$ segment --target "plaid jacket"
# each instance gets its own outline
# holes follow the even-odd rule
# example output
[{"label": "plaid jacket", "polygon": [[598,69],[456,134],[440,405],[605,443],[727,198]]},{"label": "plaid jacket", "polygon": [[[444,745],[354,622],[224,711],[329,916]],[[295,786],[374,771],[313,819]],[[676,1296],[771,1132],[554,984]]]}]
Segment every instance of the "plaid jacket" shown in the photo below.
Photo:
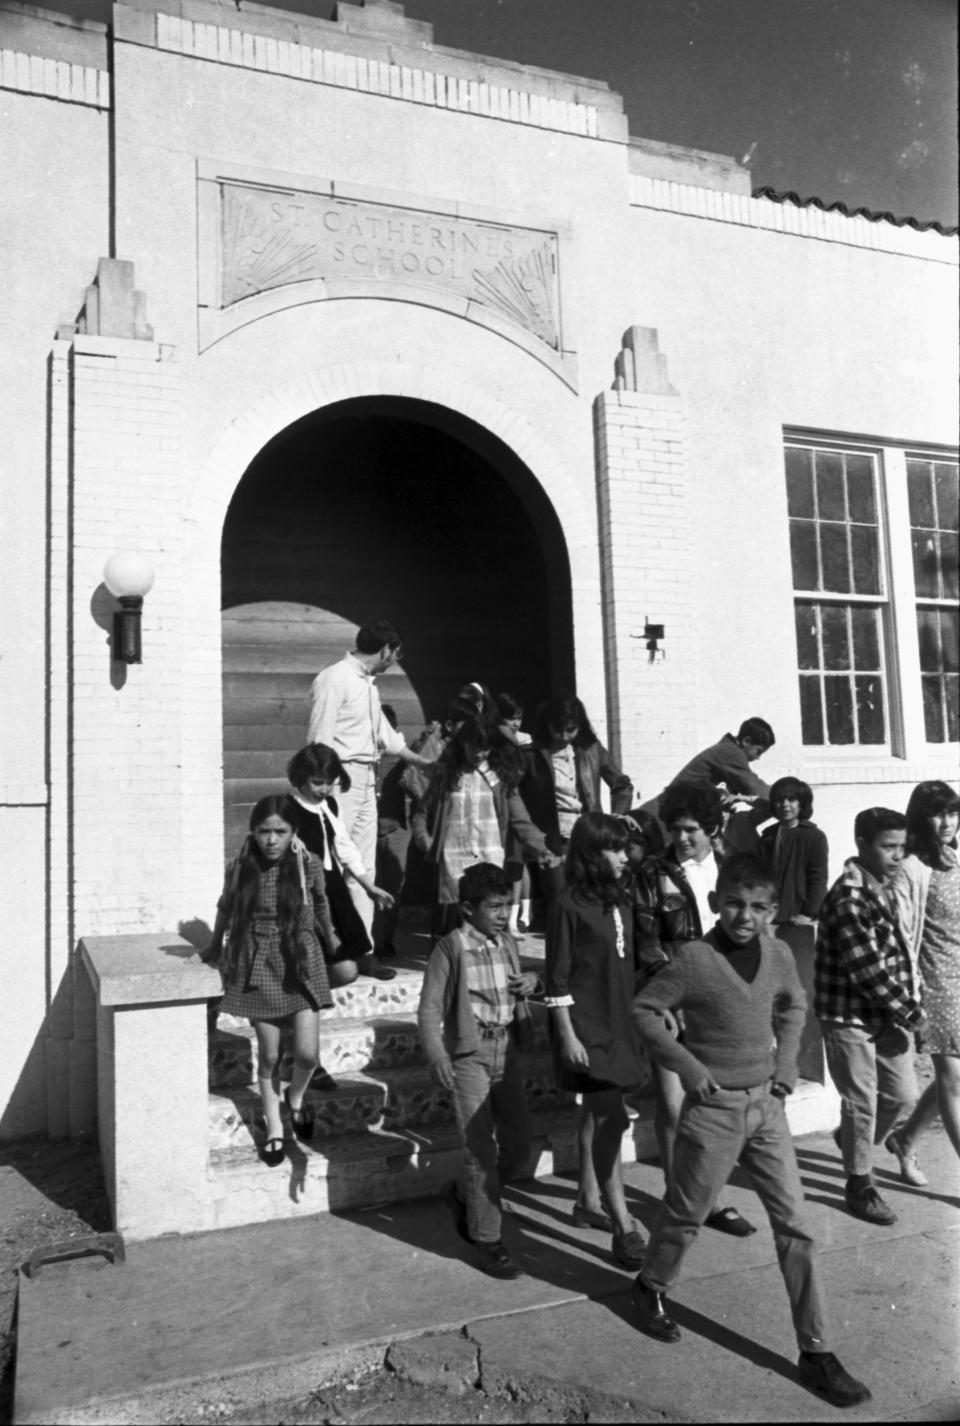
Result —
[{"label": "plaid jacket", "polygon": [[814,1007],[818,1019],[880,1030],[895,1024],[908,1029],[920,1024],[921,1012],[915,993],[912,968],[907,946],[890,903],[879,895],[856,861],[851,859],[827,894],[820,913],[815,962]]}]

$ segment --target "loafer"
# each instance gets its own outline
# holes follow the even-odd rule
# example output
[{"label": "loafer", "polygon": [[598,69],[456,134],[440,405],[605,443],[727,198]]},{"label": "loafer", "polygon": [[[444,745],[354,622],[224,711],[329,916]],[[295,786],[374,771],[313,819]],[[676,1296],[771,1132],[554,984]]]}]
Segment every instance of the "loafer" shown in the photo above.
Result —
[{"label": "loafer", "polygon": [[618,1265],[630,1271],[637,1272],[642,1265],[644,1259],[646,1244],[640,1232],[635,1229],[621,1235],[614,1233],[612,1244],[612,1252],[614,1260]]},{"label": "loafer", "polygon": [[847,1209],[853,1216],[877,1225],[888,1226],[897,1222],[897,1215],[881,1196],[873,1184],[868,1184],[864,1188],[858,1189],[845,1188],[845,1201]]},{"label": "loafer", "polygon": [[574,1226],[581,1228],[591,1228],[603,1232],[613,1233],[612,1221],[603,1210],[594,1209],[576,1202],[572,1209],[571,1215]]},{"label": "loafer", "polygon": [[743,1238],[756,1232],[756,1228],[732,1207],[715,1209],[707,1216],[705,1223],[716,1230],[737,1237]]},{"label": "loafer", "polygon": [[510,1255],[501,1241],[490,1244],[477,1244],[478,1264],[482,1271],[493,1277],[504,1280],[512,1280],[525,1275],[523,1270]]},{"label": "loafer", "polygon": [[915,1154],[904,1151],[894,1133],[887,1135],[885,1142],[886,1149],[899,1160],[901,1179],[910,1186],[919,1187],[927,1187],[930,1181],[920,1168]]},{"label": "loafer", "polygon": [[865,1385],[847,1372],[834,1354],[830,1352],[818,1353],[801,1352],[798,1362],[798,1375],[802,1384],[823,1397],[834,1406],[845,1407],[861,1404],[871,1399],[871,1392]]},{"label": "loafer", "polygon": [[666,1310],[666,1302],[663,1294],[647,1286],[639,1275],[634,1282],[632,1290],[632,1298],[637,1314],[640,1330],[657,1340],[664,1342],[675,1342],[681,1339],[681,1333],[679,1327]]}]

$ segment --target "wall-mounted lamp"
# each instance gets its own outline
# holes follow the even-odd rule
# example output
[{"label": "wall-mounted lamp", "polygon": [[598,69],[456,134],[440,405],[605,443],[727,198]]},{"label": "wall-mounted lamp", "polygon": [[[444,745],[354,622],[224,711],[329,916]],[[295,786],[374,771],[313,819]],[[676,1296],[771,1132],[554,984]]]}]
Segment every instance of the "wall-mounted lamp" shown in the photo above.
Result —
[{"label": "wall-mounted lamp", "polygon": [[155,578],[152,564],[143,556],[131,550],[119,550],[113,554],[104,566],[103,581],[109,591],[121,603],[121,609],[114,614],[112,649],[112,659],[130,664],[142,662],[141,633],[141,615],[143,599],[152,587]]},{"label": "wall-mounted lamp", "polygon": [[659,648],[659,643],[665,638],[665,626],[661,624],[653,624],[646,622],[644,627],[643,634],[650,657],[651,662],[655,659],[657,654],[662,652]]}]

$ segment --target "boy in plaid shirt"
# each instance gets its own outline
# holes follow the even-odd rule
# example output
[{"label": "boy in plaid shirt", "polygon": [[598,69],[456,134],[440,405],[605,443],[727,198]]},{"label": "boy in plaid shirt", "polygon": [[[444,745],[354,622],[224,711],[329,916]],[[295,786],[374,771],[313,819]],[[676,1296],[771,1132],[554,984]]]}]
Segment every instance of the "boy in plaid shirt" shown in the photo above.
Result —
[{"label": "boy in plaid shirt", "polygon": [[907,944],[898,923],[891,885],[903,858],[907,824],[904,815],[886,808],[869,808],[856,815],[854,830],[858,855],[845,863],[843,874],[831,888],[821,908],[815,960],[815,1012],[821,1024],[828,1067],[842,1101],[841,1124],[836,1136],[847,1176],[845,1199],[849,1213],[871,1223],[886,1225],[896,1222],[896,1215],[876,1189],[872,1169],[874,1144],[884,1142],[890,1147],[890,1136],[898,1122],[906,1118],[917,1097],[911,1034],[924,1025]]},{"label": "boy in plaid shirt", "polygon": [[420,996],[418,1021],[422,1045],[436,1081],[451,1094],[465,1155],[462,1195],[453,1184],[445,1195],[452,1206],[460,1235],[477,1247],[481,1269],[497,1278],[516,1278],[523,1273],[501,1242],[500,1184],[523,1174],[532,1148],[532,1130],[521,1079],[517,1049],[517,1006],[540,987],[536,973],[521,971],[517,943],[507,929],[513,888],[507,872],[490,862],[468,866],[458,883],[459,908],[465,924],[439,940],[430,954]]}]

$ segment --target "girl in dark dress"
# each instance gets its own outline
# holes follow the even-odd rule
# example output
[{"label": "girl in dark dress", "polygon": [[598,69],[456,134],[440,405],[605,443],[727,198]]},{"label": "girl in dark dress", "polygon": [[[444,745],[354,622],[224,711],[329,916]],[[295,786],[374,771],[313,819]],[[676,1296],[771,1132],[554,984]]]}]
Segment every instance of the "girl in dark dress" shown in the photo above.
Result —
[{"label": "girl in dark dress", "polygon": [[337,942],[330,918],[321,864],[295,839],[292,798],[272,795],[254,805],[249,824],[250,833],[229,869],[217,909],[211,943],[201,959],[219,965],[224,985],[223,1012],[251,1020],[258,1040],[258,1082],[268,1135],[259,1156],[270,1166],[278,1166],[285,1156],[279,1077],[281,1030],[292,1022],[294,1068],[285,1098],[297,1137],[310,1139],[314,1125],[303,1098],[319,1060],[319,1010],[333,1005],[321,939],[332,949]]},{"label": "girl in dark dress", "polygon": [[630,1015],[634,986],[634,950],[631,906],[622,881],[627,864],[627,832],[619,819],[600,812],[587,812],[573,826],[566,864],[566,888],[549,911],[546,942],[546,1002],[551,1012],[551,1032],[557,1063],[558,1084],[582,1095],[582,1117],[589,1131],[580,1133],[581,1151],[589,1144],[596,1181],[612,1227],[614,1261],[634,1272],[642,1261],[644,1241],[626,1207],[621,1166],[621,1139],[629,1124],[622,1093],[648,1078],[649,1066],[637,1042]]}]

